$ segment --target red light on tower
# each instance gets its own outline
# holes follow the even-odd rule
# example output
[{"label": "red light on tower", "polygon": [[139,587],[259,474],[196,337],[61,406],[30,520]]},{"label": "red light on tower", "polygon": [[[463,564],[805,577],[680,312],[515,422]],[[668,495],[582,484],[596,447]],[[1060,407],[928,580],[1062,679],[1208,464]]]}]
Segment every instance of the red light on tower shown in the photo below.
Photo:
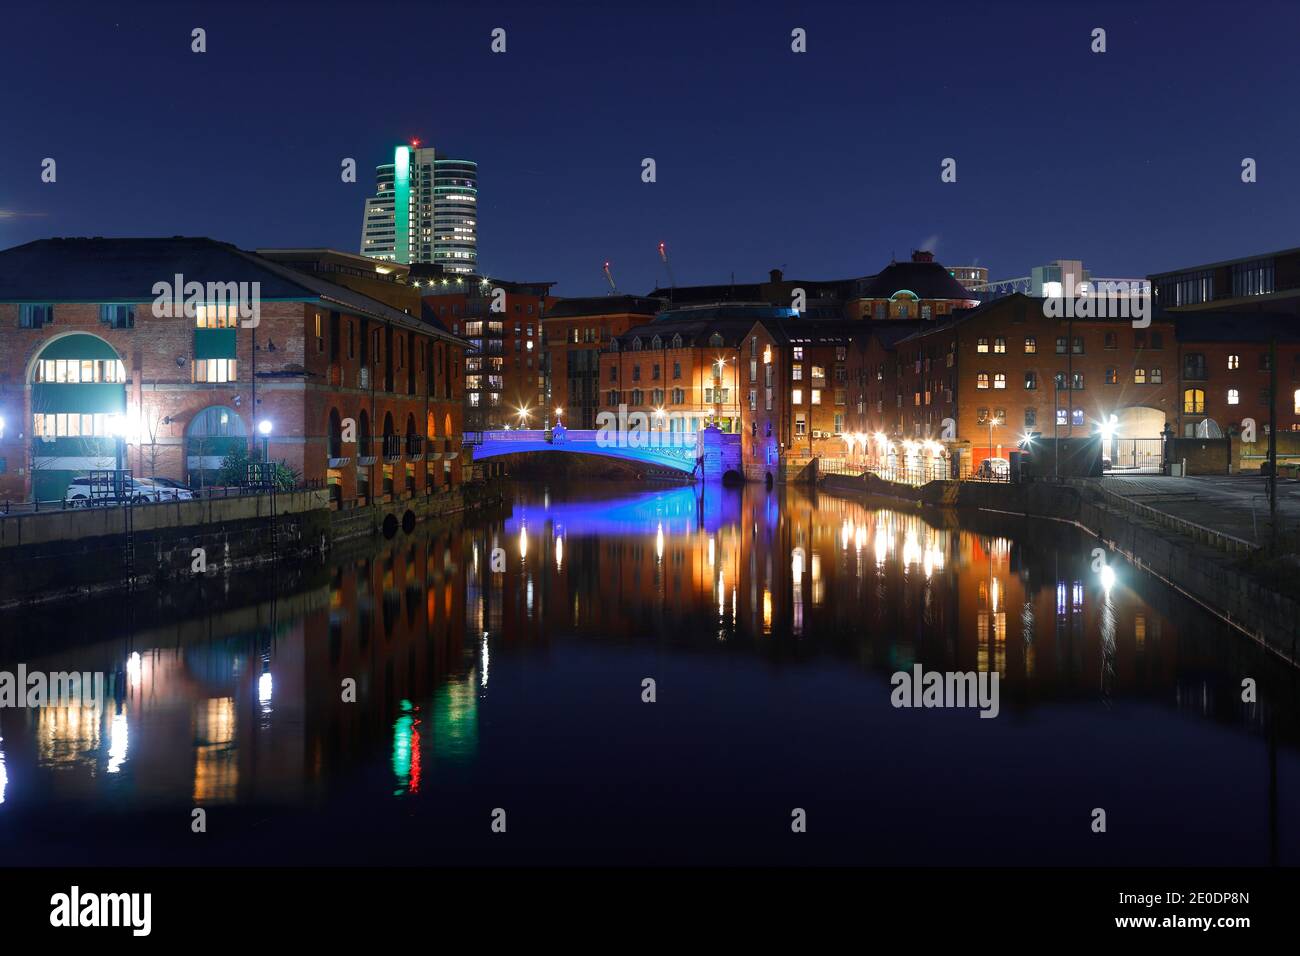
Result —
[{"label": "red light on tower", "polygon": [[416,147],[418,148],[420,144],[420,140],[417,138],[411,140],[412,147]]}]

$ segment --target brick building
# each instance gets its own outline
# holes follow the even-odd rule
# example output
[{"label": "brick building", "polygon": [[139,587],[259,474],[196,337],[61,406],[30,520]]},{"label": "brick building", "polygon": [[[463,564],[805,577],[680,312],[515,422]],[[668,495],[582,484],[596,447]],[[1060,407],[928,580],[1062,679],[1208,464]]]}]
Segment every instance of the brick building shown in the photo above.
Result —
[{"label": "brick building", "polygon": [[[1275,379],[1277,420],[1279,431],[1300,431],[1300,328],[1294,315],[1283,314],[1192,311],[1171,316],[1176,321],[1179,350],[1178,404],[1175,433],[1183,437],[1220,437],[1233,429],[1240,429],[1246,419],[1254,420],[1261,442],[1272,419],[1270,390]],[[1276,379],[1270,369],[1276,355]]]},{"label": "brick building", "polygon": [[973,462],[989,457],[1005,457],[1027,433],[1081,438],[1114,418],[1117,436],[1135,439],[1159,439],[1165,426],[1177,418],[1178,348],[1172,320],[1156,317],[1148,328],[1134,328],[1129,319],[1067,319],[1045,315],[1044,300],[1013,294],[916,332],[896,342],[895,404],[898,411],[897,432],[901,437],[943,439],[945,418],[953,420],[956,441],[970,443]]},{"label": "brick building", "polygon": [[645,323],[663,308],[662,300],[632,296],[603,296],[599,297],[562,299],[550,308],[543,321],[544,343],[545,400],[558,418],[573,428],[592,429],[600,406],[600,351],[633,326]]},{"label": "brick building", "polygon": [[[550,294],[551,282],[513,282],[483,277],[430,275],[423,285],[423,314],[426,320],[435,321],[467,341],[465,376],[465,428],[470,431],[516,427],[541,427],[550,422],[551,408],[546,401],[541,322],[557,299]],[[412,267],[413,282],[420,282],[420,267]]]},{"label": "brick building", "polygon": [[[0,478],[0,497],[57,499],[78,472],[114,468],[118,458],[139,477],[162,476],[198,486],[213,481],[225,455],[240,445],[288,463],[308,482],[329,483],[340,506],[456,486],[461,479],[463,341],[432,324],[351,288],[212,239],[179,237],[170,239],[48,239],[0,252]],[[256,320],[238,311],[236,289],[258,303]],[[164,314],[176,291],[171,318]]]}]

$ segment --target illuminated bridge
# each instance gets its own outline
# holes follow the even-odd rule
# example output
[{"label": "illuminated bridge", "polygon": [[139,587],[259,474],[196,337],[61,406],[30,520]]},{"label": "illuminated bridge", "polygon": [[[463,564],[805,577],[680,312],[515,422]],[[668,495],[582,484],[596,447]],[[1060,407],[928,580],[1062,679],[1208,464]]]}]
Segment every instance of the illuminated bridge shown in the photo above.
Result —
[{"label": "illuminated bridge", "polygon": [[714,428],[706,428],[695,435],[660,431],[634,432],[571,430],[558,427],[552,430],[521,430],[487,431],[476,435],[466,434],[466,444],[472,445],[474,462],[502,456],[526,453],[559,453],[596,455],[674,471],[708,480],[720,480],[729,470],[742,477],[739,435],[725,434]]}]

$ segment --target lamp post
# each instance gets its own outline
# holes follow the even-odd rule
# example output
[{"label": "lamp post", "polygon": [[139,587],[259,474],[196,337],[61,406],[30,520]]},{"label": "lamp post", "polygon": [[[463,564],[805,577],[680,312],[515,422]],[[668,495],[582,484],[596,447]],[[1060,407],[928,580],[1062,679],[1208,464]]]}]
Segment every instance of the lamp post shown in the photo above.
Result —
[{"label": "lamp post", "polygon": [[264,466],[269,463],[269,438],[272,432],[273,428],[272,422],[268,419],[262,419],[258,424],[258,432],[262,436],[263,452],[262,457]]}]

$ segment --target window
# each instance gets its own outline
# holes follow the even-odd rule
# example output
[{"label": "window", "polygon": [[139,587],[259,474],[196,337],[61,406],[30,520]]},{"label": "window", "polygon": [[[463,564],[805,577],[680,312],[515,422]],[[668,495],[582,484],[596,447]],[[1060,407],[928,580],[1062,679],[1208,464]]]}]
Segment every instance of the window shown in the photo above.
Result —
[{"label": "window", "polygon": [[793,405],[798,405],[802,404],[802,389],[797,388],[792,390],[791,397],[791,401]]},{"label": "window", "polygon": [[1235,388],[1229,388],[1227,394],[1227,401],[1229,405],[1235,405],[1239,404],[1239,391]]},{"label": "window", "polygon": [[803,346],[793,346],[793,361],[803,361]]},{"label": "window", "polygon": [[1024,425],[1027,429],[1036,426],[1036,408],[1028,407],[1024,410]]},{"label": "window", "polygon": [[994,378],[994,389],[1006,389],[1006,377],[1005,373],[995,373]]},{"label": "window", "polygon": [[1117,369],[1113,367],[1108,367],[1105,371],[1105,383],[1109,385],[1113,385],[1118,383],[1118,376]]},{"label": "window", "polygon": [[1259,358],[1259,369],[1262,371],[1271,371],[1271,357],[1269,352],[1265,351],[1260,353]]},{"label": "window", "polygon": [[1146,347],[1147,343],[1146,331],[1139,330],[1134,332],[1134,343],[1136,349],[1142,349]]},{"label": "window", "polygon": [[1147,373],[1145,368],[1135,368],[1133,372],[1133,380],[1134,384],[1145,384]]},{"label": "window", "polygon": [[204,329],[233,328],[238,325],[238,305],[228,304],[195,304],[195,316],[196,328]]},{"label": "window", "polygon": [[638,364],[632,368],[632,382],[640,381],[641,377],[641,368]]},{"label": "window", "polygon": [[1056,408],[1055,424],[1059,426],[1068,424],[1068,409]]},{"label": "window", "polygon": [[811,376],[813,380],[824,379],[825,377],[824,367],[816,365],[811,365]]},{"label": "window", "polygon": [[984,425],[989,423],[989,408],[978,408],[977,413],[977,424]]},{"label": "window", "polygon": [[1055,350],[1056,354],[1066,354],[1067,350],[1068,341],[1066,337],[1057,337],[1055,341]]},{"label": "window", "polygon": [[661,376],[660,375],[660,366],[657,362],[652,365],[652,380],[659,380]]},{"label": "window", "polygon": [[979,372],[977,375],[977,381],[976,385],[977,389],[985,390],[989,388],[989,373],[985,372]]},{"label": "window", "polygon": [[1037,351],[1036,338],[1031,336],[1024,339],[1024,354],[1036,354]]},{"label": "window", "polygon": [[806,434],[806,423],[805,416],[801,413],[796,415],[795,420],[795,434],[799,436]]},{"label": "window", "polygon": [[1075,408],[1072,412],[1072,424],[1075,426],[1080,426],[1085,424],[1085,417],[1083,409]]},{"label": "window", "polygon": [[1080,372],[1074,372],[1072,376],[1072,390],[1084,390],[1084,373]]},{"label": "window", "polygon": [[223,383],[236,381],[236,359],[222,358],[220,359],[195,359],[193,365],[193,381],[197,383]]},{"label": "window", "polygon": [[1151,348],[1158,350],[1163,348],[1163,333],[1158,331],[1153,331],[1151,334]]},{"label": "window", "polygon": [[1073,343],[1072,350],[1073,354],[1084,354],[1084,339],[1079,336],[1073,337]]},{"label": "window", "polygon": [[660,350],[662,347],[662,341],[660,336],[656,334],[652,339],[651,345],[652,349],[656,350]]},{"label": "window", "polygon": [[1162,370],[1158,367],[1153,367],[1150,371],[1150,380],[1151,384],[1162,384]]},{"label": "window", "polygon": [[673,362],[673,378],[676,380],[681,378],[681,366],[680,362]]},{"label": "window", "polygon": [[1037,380],[1036,371],[1025,371],[1024,384],[1024,388],[1027,390],[1035,390],[1037,386]]},{"label": "window", "polygon": [[1233,265],[1231,278],[1232,284],[1232,297],[1240,297],[1268,294],[1275,291],[1274,263],[1272,259],[1263,259]]},{"label": "window", "polygon": [[1118,348],[1118,337],[1116,332],[1106,332],[1104,335],[1104,348],[1108,350],[1114,350]]},{"label": "window", "polygon": [[1199,353],[1186,353],[1184,356],[1184,369],[1183,378],[1190,380],[1203,380],[1205,377],[1205,358],[1203,354]]},{"label": "window", "polygon": [[989,353],[989,341],[987,337],[979,337],[977,341],[977,353]]},{"label": "window", "polygon": [[324,344],[322,330],[322,318],[320,313],[315,313],[314,320],[314,334],[316,341],[317,349],[318,353],[324,351]]},{"label": "window", "polygon": [[613,383],[618,380],[618,367],[614,365],[609,365],[609,382]]},{"label": "window", "polygon": [[1054,385],[1057,390],[1067,390],[1066,377],[1066,373],[1062,372],[1057,372],[1054,376]]},{"label": "window", "polygon": [[802,364],[792,364],[791,376],[793,381],[802,381]]},{"label": "window", "polygon": [[1006,353],[1007,350],[1005,337],[1000,336],[995,338],[994,343],[994,353]]},{"label": "window", "polygon": [[752,388],[748,390],[748,406],[750,411],[757,411],[757,390]]},{"label": "window", "polygon": [[19,309],[20,327],[38,329],[53,322],[53,306],[49,304],[20,304]]},{"label": "window", "polygon": [[1300,388],[1294,391],[1293,402],[1294,414],[1300,415]]},{"label": "window", "polygon": [[1205,393],[1200,389],[1191,388],[1184,391],[1183,402],[1183,412],[1186,414],[1203,414],[1205,409],[1204,403]]},{"label": "window", "polygon": [[116,304],[105,304],[100,306],[100,321],[114,329],[130,329],[135,327],[135,309],[134,305]]},{"label": "window", "polygon": [[44,359],[37,362],[34,372],[34,381],[49,383],[107,383],[126,382],[123,362],[116,360]]},{"label": "window", "polygon": [[822,389],[812,389],[810,403],[813,405],[817,405],[821,404],[821,399]]},{"label": "window", "polygon": [[1240,355],[1236,354],[1229,354],[1227,360],[1227,366],[1228,370],[1236,370],[1240,368]]}]

